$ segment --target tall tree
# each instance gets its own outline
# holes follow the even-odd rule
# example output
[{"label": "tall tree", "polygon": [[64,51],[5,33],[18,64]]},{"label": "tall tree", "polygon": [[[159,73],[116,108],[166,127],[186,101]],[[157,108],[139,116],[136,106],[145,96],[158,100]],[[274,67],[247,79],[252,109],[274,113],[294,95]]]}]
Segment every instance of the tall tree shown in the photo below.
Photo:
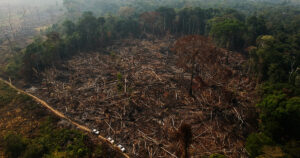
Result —
[{"label": "tall tree", "polygon": [[62,24],[63,28],[63,32],[67,34],[66,35],[70,36],[71,35],[76,31],[76,27],[74,23],[72,22],[73,21],[68,20],[64,21],[64,23]]},{"label": "tall tree", "polygon": [[263,17],[260,17],[252,16],[248,18],[246,22],[247,32],[247,44],[250,45],[255,45],[257,37],[261,35],[266,35],[267,33],[267,29],[265,21]]},{"label": "tall tree", "polygon": [[94,48],[97,44],[97,36],[95,33],[95,32],[97,29],[98,23],[97,19],[93,14],[92,12],[84,12],[82,16],[78,23],[77,30],[80,36],[80,41],[83,47],[84,46],[86,47],[84,48],[88,50]]},{"label": "tall tree", "polygon": [[163,25],[163,31],[166,31],[168,29],[170,31],[171,31],[173,27],[173,23],[176,15],[175,10],[173,8],[161,7],[156,10],[160,15],[161,19],[159,19],[163,22],[161,22]]},{"label": "tall tree", "polygon": [[243,23],[237,20],[230,19],[226,19],[225,21],[214,23],[210,31],[210,35],[216,43],[219,46],[224,47],[231,50],[236,50],[241,49],[244,45],[245,26],[244,25]]}]

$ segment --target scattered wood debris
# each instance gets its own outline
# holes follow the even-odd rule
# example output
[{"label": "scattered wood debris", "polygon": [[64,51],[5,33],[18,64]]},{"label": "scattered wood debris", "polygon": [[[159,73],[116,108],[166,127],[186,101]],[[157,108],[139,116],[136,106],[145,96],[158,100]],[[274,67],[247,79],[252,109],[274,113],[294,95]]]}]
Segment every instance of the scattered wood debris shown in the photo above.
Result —
[{"label": "scattered wood debris", "polygon": [[43,80],[40,85],[33,85],[38,88],[34,93],[43,98],[47,98],[49,103],[69,117],[91,128],[99,129],[100,134],[111,138],[125,147],[127,152],[133,157],[177,157],[176,150],[179,145],[172,140],[172,131],[177,130],[183,122],[192,125],[193,140],[190,149],[190,155],[197,157],[214,153],[221,153],[231,157],[242,157],[246,155],[244,144],[247,134],[253,130],[254,125],[249,121],[256,117],[253,103],[255,83],[249,79],[243,68],[245,61],[240,54],[222,50],[214,65],[204,64],[202,73],[193,80],[194,97],[189,96],[190,73],[185,72],[183,68],[177,66],[178,55],[170,51],[175,40],[169,36],[161,39],[151,40],[145,40],[130,39],[117,42],[103,52],[82,53],[65,62],[59,67],[50,69],[42,74]]}]

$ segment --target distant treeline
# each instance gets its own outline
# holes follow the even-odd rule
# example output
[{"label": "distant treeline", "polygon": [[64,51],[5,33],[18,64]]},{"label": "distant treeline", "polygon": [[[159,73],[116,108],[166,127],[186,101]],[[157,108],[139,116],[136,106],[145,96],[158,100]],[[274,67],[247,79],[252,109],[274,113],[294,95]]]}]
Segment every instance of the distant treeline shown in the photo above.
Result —
[{"label": "distant treeline", "polygon": [[154,11],[160,7],[167,7],[179,9],[184,8],[196,7],[207,8],[221,8],[234,9],[240,11],[244,13],[251,14],[255,12],[260,11],[275,9],[286,7],[291,8],[296,8],[300,6],[300,1],[296,0],[221,0],[223,1],[217,0],[108,0],[84,0],[86,1],[78,0],[63,0],[68,16],[74,18],[84,12],[89,11],[94,12],[98,16],[103,16],[109,14],[113,15],[119,13],[124,7],[128,7],[133,8],[135,13],[138,14],[149,11]]},{"label": "distant treeline", "polygon": [[[9,64],[6,70],[8,74],[13,75],[17,69],[22,68],[22,73],[29,78],[34,77],[34,73],[41,71],[45,68],[53,65],[61,59],[71,56],[77,52],[84,51],[89,51],[102,48],[110,44],[114,40],[130,37],[140,38],[145,37],[145,34],[151,34],[157,36],[163,36],[169,33],[178,36],[197,34],[210,36],[218,46],[232,50],[236,50],[244,52],[250,50],[251,61],[253,64],[253,71],[257,72],[260,79],[265,80],[274,74],[278,77],[271,80],[280,81],[294,80],[293,75],[268,71],[273,67],[278,67],[277,71],[291,73],[299,64],[299,44],[300,16],[296,14],[296,10],[291,10],[285,13],[285,16],[280,17],[275,14],[273,16],[269,12],[267,17],[254,15],[247,16],[235,10],[229,9],[215,9],[185,8],[177,11],[172,8],[161,7],[154,11],[141,13],[137,15],[133,13],[131,8],[124,8],[121,16],[116,16],[96,17],[90,12],[86,12],[75,22],[68,20],[60,24],[56,24],[48,31],[47,38],[40,37],[27,47],[22,58],[16,59],[16,62]],[[262,38],[263,35],[270,35],[277,48],[272,47],[280,52],[284,51],[287,53],[279,53],[277,58],[271,58],[273,61],[258,63],[259,57],[265,58],[268,56],[255,53],[256,51],[263,49],[258,46],[265,42],[266,38]],[[262,63],[267,65],[257,66]],[[287,59],[283,62],[281,59]],[[270,59],[259,59],[262,60],[268,60]],[[255,47],[257,49],[249,49]],[[290,66],[293,62],[293,67]]]}]

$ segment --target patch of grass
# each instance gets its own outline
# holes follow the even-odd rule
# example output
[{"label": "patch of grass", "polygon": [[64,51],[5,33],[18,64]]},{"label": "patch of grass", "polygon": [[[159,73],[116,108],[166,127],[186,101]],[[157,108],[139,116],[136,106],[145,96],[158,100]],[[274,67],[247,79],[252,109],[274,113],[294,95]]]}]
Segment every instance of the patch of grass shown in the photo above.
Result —
[{"label": "patch of grass", "polygon": [[9,104],[14,99],[16,94],[18,93],[12,89],[7,85],[4,83],[0,81],[0,108],[5,105]]},{"label": "patch of grass", "polygon": [[[24,103],[32,100],[29,96],[22,94],[19,93],[15,90],[11,88],[6,84],[4,82],[0,81],[0,108],[4,106],[6,106],[12,103],[16,103],[16,102],[20,103]],[[33,104],[31,105],[35,105],[37,104]]]}]

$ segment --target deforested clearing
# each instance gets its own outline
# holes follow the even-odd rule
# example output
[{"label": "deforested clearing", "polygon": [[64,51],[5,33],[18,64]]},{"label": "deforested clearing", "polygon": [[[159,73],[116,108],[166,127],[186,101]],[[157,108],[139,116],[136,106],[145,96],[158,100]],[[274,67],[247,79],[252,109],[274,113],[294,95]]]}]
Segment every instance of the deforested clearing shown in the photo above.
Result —
[{"label": "deforested clearing", "polygon": [[30,85],[37,88],[33,93],[48,101],[54,107],[76,121],[93,128],[99,128],[102,136],[111,137],[117,142],[125,146],[130,155],[140,157],[151,155],[155,157],[164,156],[172,156],[172,153],[180,152],[180,142],[175,138],[180,126],[184,123],[190,123],[193,135],[190,152],[194,157],[217,153],[222,153],[228,156],[239,157],[245,155],[244,142],[247,135],[256,128],[255,119],[255,109],[252,105],[255,97],[253,92],[256,84],[246,74],[243,65],[246,61],[240,54],[220,49],[215,52],[215,64],[209,65],[204,63],[201,67],[202,71],[197,73],[193,80],[193,95],[189,95],[189,88],[191,73],[185,72],[179,63],[180,55],[171,50],[176,41],[171,35],[158,39],[128,39],[117,41],[111,46],[99,52],[81,53],[64,62],[58,67],[52,68],[43,72],[42,83]]}]

